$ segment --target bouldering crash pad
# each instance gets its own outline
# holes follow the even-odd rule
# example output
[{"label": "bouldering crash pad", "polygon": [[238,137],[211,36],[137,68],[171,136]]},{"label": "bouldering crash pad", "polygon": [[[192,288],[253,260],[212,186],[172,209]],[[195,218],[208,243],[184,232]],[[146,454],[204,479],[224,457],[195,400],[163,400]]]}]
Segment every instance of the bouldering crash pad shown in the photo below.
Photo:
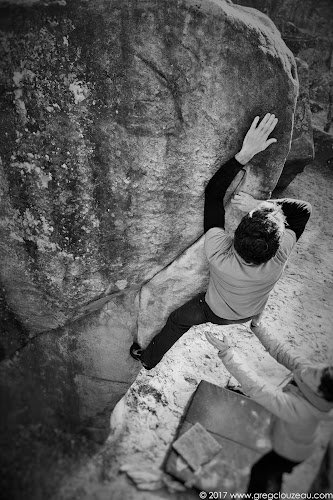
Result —
[{"label": "bouldering crash pad", "polygon": [[178,430],[177,437],[170,449],[164,465],[166,472],[184,482],[186,486],[205,491],[218,491],[230,493],[246,492],[247,486],[252,465],[263,455],[271,449],[271,444],[269,436],[272,422],[272,416],[269,412],[246,396],[215,385],[205,381],[201,381],[191,401],[183,421]]}]

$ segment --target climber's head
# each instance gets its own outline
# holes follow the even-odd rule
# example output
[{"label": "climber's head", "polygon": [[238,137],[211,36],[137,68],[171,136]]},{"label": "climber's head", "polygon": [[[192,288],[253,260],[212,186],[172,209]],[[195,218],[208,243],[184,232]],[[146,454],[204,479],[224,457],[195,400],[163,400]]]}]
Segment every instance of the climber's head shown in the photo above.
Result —
[{"label": "climber's head", "polygon": [[263,202],[254,210],[244,216],[235,232],[234,241],[234,247],[237,252],[246,262],[258,265],[267,262],[275,255],[279,248],[280,244],[285,228],[285,217],[280,206],[272,202]]},{"label": "climber's head", "polygon": [[328,401],[333,402],[333,366],[325,366],[321,371],[321,375],[319,387],[318,389],[320,394]]},{"label": "climber's head", "polygon": [[300,376],[302,381],[316,393],[329,402],[333,402],[333,366],[326,366],[319,365],[315,366],[308,366],[300,370]]}]

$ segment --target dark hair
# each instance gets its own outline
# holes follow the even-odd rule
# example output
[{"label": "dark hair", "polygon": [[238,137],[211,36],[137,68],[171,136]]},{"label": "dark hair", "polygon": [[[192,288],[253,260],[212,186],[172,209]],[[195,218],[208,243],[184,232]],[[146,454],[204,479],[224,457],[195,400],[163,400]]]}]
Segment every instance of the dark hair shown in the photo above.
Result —
[{"label": "dark hair", "polygon": [[246,262],[258,265],[266,262],[272,258],[276,253],[280,245],[281,239],[285,228],[284,224],[285,218],[280,206],[274,203],[270,202],[264,204],[248,214],[242,219],[235,232],[234,241],[234,247],[237,252]]},{"label": "dark hair", "polygon": [[333,366],[324,367],[321,377],[319,388],[318,388],[320,392],[324,397],[324,399],[328,401],[333,402]]}]

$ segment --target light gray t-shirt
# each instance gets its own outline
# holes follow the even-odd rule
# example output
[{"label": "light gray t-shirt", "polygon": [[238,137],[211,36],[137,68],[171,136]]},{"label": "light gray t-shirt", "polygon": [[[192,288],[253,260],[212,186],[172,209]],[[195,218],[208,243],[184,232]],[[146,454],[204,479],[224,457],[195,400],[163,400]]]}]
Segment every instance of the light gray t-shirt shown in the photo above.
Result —
[{"label": "light gray t-shirt", "polygon": [[296,235],[291,229],[286,229],[279,249],[275,256],[267,262],[259,265],[246,263],[234,249],[233,238],[227,235],[222,228],[215,227],[208,230],[205,236],[205,251],[209,263],[210,273],[209,284],[205,299],[212,311],[219,317],[230,320],[236,320],[251,317],[262,312],[268,299],[269,294],[280,277],[284,269],[287,260],[296,242]]}]

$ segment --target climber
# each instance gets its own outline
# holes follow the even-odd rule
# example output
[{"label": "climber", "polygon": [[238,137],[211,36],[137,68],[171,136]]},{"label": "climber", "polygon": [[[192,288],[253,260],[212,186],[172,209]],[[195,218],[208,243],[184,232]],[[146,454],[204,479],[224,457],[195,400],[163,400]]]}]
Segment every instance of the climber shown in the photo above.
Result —
[{"label": "climber", "polygon": [[278,418],[274,421],[272,431],[272,444],[273,450],[262,457],[252,468],[248,489],[248,493],[274,493],[280,491],[284,471],[290,473],[294,467],[309,457],[312,453],[316,445],[316,432],[320,421],[333,421],[333,366],[315,365],[303,359],[295,352],[295,355],[272,335],[268,331],[261,322],[261,318],[253,318],[251,325],[251,329],[263,345],[276,360],[293,372],[284,388],[278,387],[268,382],[249,368],[246,360],[230,347],[226,338],[220,340],[207,331],[206,338],[219,351],[218,356],[232,375],[240,382],[243,391],[255,401],[274,414]]},{"label": "climber", "polygon": [[241,192],[233,197],[232,203],[246,213],[236,230],[233,238],[225,233],[225,211],[223,202],[224,196],[233,179],[242,168],[255,155],[277,141],[275,138],[268,138],[278,121],[274,114],[267,113],[260,123],[257,115],[245,136],[241,150],[218,170],[209,182],[205,190],[204,220],[205,250],[209,264],[210,278],[207,293],[201,293],[170,314],[166,324],[144,350],[136,343],[132,344],[130,351],[132,357],[140,361],[145,368],[149,370],[156,366],[164,355],[191,326],[209,322],[220,325],[248,322],[254,316],[263,311],[269,295],[282,273],[293,247],[303,232],[311,212],[311,204],[297,200],[285,199],[264,201],[255,199],[248,194]]}]

